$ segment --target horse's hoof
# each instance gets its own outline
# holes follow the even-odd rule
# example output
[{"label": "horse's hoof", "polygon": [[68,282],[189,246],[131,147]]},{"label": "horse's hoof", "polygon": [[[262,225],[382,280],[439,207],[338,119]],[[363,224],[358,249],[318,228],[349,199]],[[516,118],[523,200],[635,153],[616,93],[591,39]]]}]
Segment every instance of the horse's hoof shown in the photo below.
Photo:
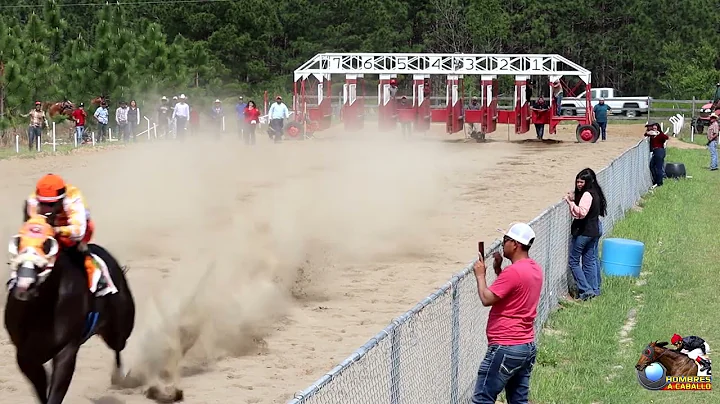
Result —
[{"label": "horse's hoof", "polygon": [[120,370],[116,370],[112,373],[111,380],[111,384],[113,387],[129,389],[136,388],[140,387],[145,384],[145,379],[142,375],[138,376],[132,374],[132,372],[128,372],[127,374],[123,374]]},{"label": "horse's hoof", "polygon": [[146,397],[159,403],[166,404],[183,401],[184,399],[184,395],[183,390],[173,387],[169,387],[162,389],[156,386],[151,386],[146,392]]}]

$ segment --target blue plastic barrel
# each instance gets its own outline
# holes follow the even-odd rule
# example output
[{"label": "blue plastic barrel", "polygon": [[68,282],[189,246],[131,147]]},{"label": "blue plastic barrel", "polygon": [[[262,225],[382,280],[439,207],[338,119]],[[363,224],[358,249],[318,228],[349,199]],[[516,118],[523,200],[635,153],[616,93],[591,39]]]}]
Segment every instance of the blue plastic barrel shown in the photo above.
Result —
[{"label": "blue plastic barrel", "polygon": [[604,274],[607,276],[624,276],[639,277],[641,269],[644,253],[644,243],[635,240],[616,238],[608,238],[603,241],[602,246],[601,262]]}]

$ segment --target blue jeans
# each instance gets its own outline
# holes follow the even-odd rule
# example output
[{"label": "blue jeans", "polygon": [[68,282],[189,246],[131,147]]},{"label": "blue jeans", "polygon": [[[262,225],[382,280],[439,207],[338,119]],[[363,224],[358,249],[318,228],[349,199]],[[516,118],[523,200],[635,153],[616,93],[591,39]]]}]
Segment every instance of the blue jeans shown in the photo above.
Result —
[{"label": "blue jeans", "polygon": [[710,167],[712,169],[717,169],[718,167],[718,150],[717,152],[718,141],[716,140],[712,140],[708,145],[708,147],[710,151],[711,160]]},{"label": "blue jeans", "polygon": [[598,269],[597,262],[597,248],[599,237],[577,236],[572,238],[572,243],[569,256],[569,265],[578,288],[579,298],[583,300],[596,295],[595,290],[599,290],[599,283],[597,279],[597,273]]},{"label": "blue jeans", "polygon": [[606,136],[607,122],[601,122],[597,121],[597,123],[600,129],[601,138],[602,140],[606,140]]},{"label": "blue jeans", "polygon": [[544,133],[544,124],[535,124],[536,133],[536,137],[539,139],[543,139]]},{"label": "blue jeans", "polygon": [[[601,277],[601,263],[599,257],[599,237],[598,241],[595,245],[594,253],[595,257],[596,265],[596,281],[597,287],[592,289],[597,297],[601,294],[602,275]],[[599,232],[602,237],[604,231],[602,223],[603,222],[599,222]]]},{"label": "blue jeans", "polygon": [[651,164],[651,172],[654,185],[662,186],[664,177],[664,162],[666,155],[666,148],[656,148],[652,151]]},{"label": "blue jeans", "polygon": [[508,346],[494,344],[489,346],[485,356],[480,366],[472,400],[472,404],[494,404],[500,392],[505,389],[508,404],[527,404],[530,387],[530,377],[536,358],[536,347],[534,342],[525,344]]},{"label": "blue jeans", "polygon": [[555,97],[556,107],[556,115],[561,115],[562,109],[562,102],[563,96],[564,95],[560,94]]},{"label": "blue jeans", "polygon": [[76,133],[76,137],[77,143],[81,143],[83,141],[84,131],[84,126],[77,126],[75,127]]}]

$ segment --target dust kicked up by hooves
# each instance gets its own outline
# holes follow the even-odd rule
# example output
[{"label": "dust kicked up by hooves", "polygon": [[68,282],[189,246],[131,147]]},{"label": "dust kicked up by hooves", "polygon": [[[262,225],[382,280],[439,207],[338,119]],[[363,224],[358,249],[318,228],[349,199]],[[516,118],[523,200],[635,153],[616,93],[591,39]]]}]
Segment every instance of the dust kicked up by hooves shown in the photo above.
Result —
[{"label": "dust kicked up by hooves", "polygon": [[[447,145],[430,142],[407,143],[389,139],[348,140],[263,144],[249,149],[234,139],[146,145],[126,150],[128,164],[119,170],[111,170],[106,181],[115,185],[93,199],[94,204],[123,199],[123,215],[98,210],[97,219],[108,231],[101,242],[132,257],[170,257],[173,263],[166,277],[149,286],[153,296],[137,295],[138,323],[123,355],[128,374],[115,374],[113,383],[122,387],[151,386],[146,395],[161,402],[181,400],[184,393],[179,389],[183,366],[211,366],[221,358],[246,354],[255,351],[297,300],[333,292],[323,289],[323,278],[344,276],[330,270],[336,262],[374,260],[383,254],[416,253],[429,244],[420,218],[426,217],[443,203],[443,180],[456,166],[469,163],[456,160]],[[131,287],[139,288],[132,280],[142,269],[133,268],[129,274]]]}]

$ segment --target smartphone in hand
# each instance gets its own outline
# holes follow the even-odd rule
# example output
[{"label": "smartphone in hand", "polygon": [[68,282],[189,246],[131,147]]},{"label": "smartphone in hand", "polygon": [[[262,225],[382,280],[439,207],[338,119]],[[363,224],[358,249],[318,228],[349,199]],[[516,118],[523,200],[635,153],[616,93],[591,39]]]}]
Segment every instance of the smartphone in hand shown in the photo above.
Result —
[{"label": "smartphone in hand", "polygon": [[484,243],[483,241],[479,241],[478,244],[478,250],[479,256],[484,258],[484,252],[485,250]]}]

